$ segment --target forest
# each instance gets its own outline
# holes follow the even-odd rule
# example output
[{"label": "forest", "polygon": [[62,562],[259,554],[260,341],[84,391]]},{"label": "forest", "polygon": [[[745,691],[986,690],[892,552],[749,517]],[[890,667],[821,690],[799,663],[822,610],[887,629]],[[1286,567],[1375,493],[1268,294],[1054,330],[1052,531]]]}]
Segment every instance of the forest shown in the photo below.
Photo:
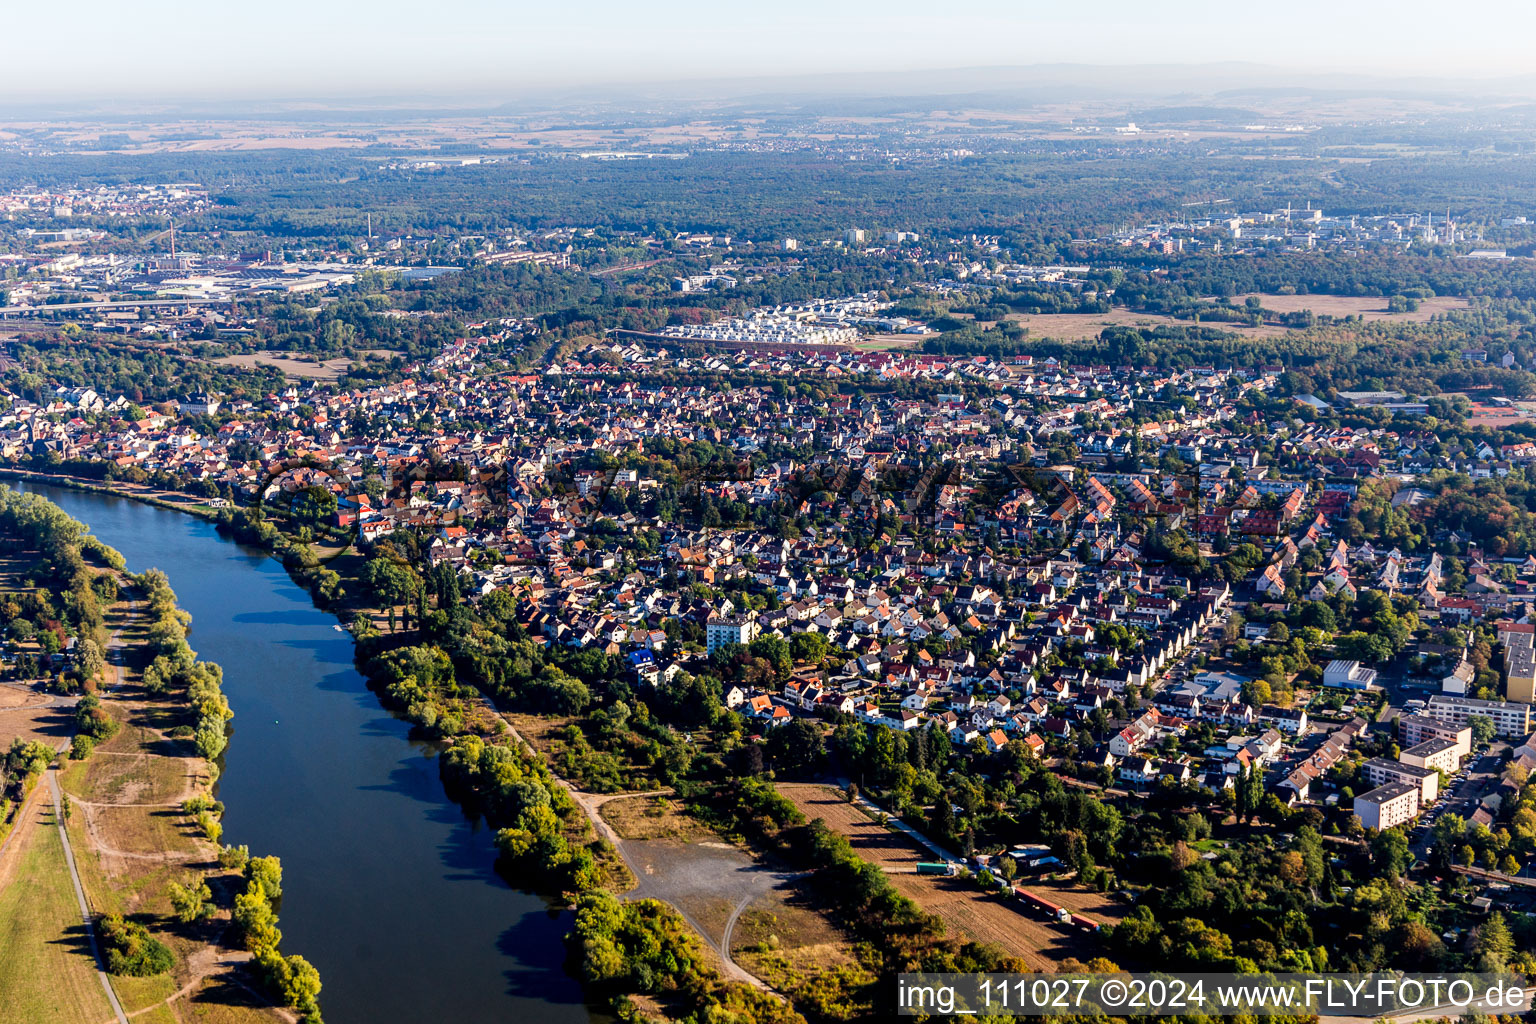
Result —
[{"label": "forest", "polygon": [[[369,212],[377,232],[425,236],[446,229],[461,233],[525,230],[574,224],[725,233],[763,240],[838,232],[849,225],[955,234],[993,234],[1042,260],[1057,246],[1132,222],[1176,216],[1187,202],[1222,195],[1240,209],[1269,209],[1307,201],[1341,213],[1375,213],[1455,207],[1459,215],[1493,218],[1529,211],[1530,194],[1521,154],[1485,149],[1475,154],[1445,151],[1443,140],[1423,154],[1344,163],[1323,148],[1293,144],[1282,150],[1266,139],[1209,141],[1079,139],[1030,141],[954,160],[848,160],[834,148],[741,154],[698,147],[679,160],[599,161],[569,159],[557,152],[459,167],[410,168],[392,163],[391,154],[329,150],[123,155],[0,156],[0,174],[41,184],[193,179],[215,192],[214,206],[190,226],[279,242],[363,237]],[[106,224],[131,238],[138,228]]]}]

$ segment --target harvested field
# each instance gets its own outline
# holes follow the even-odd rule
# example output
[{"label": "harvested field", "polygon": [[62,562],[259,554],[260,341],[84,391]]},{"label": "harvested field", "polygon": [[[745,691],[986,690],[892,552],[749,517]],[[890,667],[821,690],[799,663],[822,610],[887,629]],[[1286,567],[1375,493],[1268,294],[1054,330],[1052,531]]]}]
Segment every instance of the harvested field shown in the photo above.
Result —
[{"label": "harvested field", "polygon": [[0,686],[0,746],[9,747],[12,740],[18,737],[25,741],[41,740],[53,748],[73,733],[73,699],[62,700],[41,692],[18,686]]},{"label": "harvested field", "polygon": [[[1388,298],[1378,296],[1292,295],[1257,294],[1264,308],[1280,313],[1296,312],[1309,310],[1318,315],[1338,318],[1359,315],[1363,321],[1392,320],[1408,322],[1426,322],[1434,315],[1456,309],[1463,309],[1469,305],[1465,298],[1443,296],[1419,300],[1419,307],[1415,312],[1387,313]],[[1248,296],[1241,296],[1233,301],[1240,306]]]},{"label": "harvested field", "polygon": [[1050,920],[1021,901],[983,892],[970,880],[920,875],[893,875],[891,880],[896,889],[926,910],[942,918],[951,932],[981,942],[994,943],[1010,954],[1022,958],[1034,971],[1053,972],[1063,960],[1073,957],[1085,962],[1100,953],[1090,936],[1082,931]]},{"label": "harvested field", "polygon": [[[881,827],[831,787],[805,784],[781,784],[778,788],[809,819],[822,818],[828,826],[848,838],[856,853],[886,870],[894,887],[921,907],[941,917],[952,932],[979,941],[994,943],[1028,963],[1032,969],[1049,971],[1069,956],[1086,961],[1099,953],[1089,934],[1050,920],[1016,900],[981,892],[972,881],[942,876],[918,876],[914,864],[933,857],[905,836]],[[1065,883],[1032,883],[1034,890],[1062,905],[1105,920],[1118,920],[1126,910],[1102,896]]]},{"label": "harvested field", "polygon": [[793,802],[807,819],[821,818],[834,830],[848,837],[860,856],[889,871],[914,871],[918,861],[931,860],[932,856],[901,834],[878,825],[864,812],[846,800],[840,792],[827,786],[811,784],[780,784],[777,790]]}]

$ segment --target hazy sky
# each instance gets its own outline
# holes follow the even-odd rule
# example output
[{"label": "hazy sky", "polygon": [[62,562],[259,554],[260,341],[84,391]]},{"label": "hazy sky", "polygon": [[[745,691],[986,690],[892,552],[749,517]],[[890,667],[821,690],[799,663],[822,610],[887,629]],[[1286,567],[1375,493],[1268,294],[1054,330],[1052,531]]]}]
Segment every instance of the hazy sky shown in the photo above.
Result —
[{"label": "hazy sky", "polygon": [[1172,64],[1226,61],[1431,76],[1515,74],[1536,70],[1530,55],[1536,8],[1529,0],[1296,0],[1256,3],[1251,0],[961,0],[770,0],[764,4],[718,0],[600,0],[529,3],[518,0],[80,0],[67,4],[11,0],[3,5],[6,42],[0,64],[0,100],[21,101],[70,97],[266,98],[361,94],[508,95],[537,82],[566,85],[729,76],[1050,63]]}]

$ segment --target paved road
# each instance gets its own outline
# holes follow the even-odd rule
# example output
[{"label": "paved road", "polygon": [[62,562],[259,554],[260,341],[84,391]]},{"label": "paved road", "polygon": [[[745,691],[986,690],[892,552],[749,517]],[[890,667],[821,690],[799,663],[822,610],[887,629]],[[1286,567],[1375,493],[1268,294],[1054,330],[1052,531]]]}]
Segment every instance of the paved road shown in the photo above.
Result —
[{"label": "paved road", "polygon": [[82,921],[97,968],[98,975],[119,1024],[128,1024],[128,1019],[116,995],[106,970],[94,924],[93,916],[88,905],[78,873],[62,810],[60,789],[57,780],[57,771],[51,768],[47,771],[47,779],[52,799],[55,819],[63,846],[66,862],[82,917]]}]

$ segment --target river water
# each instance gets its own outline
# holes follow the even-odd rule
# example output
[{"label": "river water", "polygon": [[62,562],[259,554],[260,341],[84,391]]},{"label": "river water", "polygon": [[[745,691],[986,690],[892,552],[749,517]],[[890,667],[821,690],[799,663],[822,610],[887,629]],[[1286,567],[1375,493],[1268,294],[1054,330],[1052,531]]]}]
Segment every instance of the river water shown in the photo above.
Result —
[{"label": "river water", "polygon": [[385,712],[352,665],[352,643],[273,559],[223,538],[204,520],[114,497],[32,484],[12,485],[45,495],[126,557],[130,571],[161,568],[193,621],[188,640],[201,658],[220,663],[235,719],[217,796],[226,803],[223,841],[282,858],[285,891],[280,909],[284,953],[301,953],[321,971],[323,1012],[329,1024],[522,1024],[591,1024],[577,984],[563,969],[567,914],[552,912],[542,898],[512,889],[495,874],[492,834],[445,797],[433,747],[410,740],[408,725]]}]

